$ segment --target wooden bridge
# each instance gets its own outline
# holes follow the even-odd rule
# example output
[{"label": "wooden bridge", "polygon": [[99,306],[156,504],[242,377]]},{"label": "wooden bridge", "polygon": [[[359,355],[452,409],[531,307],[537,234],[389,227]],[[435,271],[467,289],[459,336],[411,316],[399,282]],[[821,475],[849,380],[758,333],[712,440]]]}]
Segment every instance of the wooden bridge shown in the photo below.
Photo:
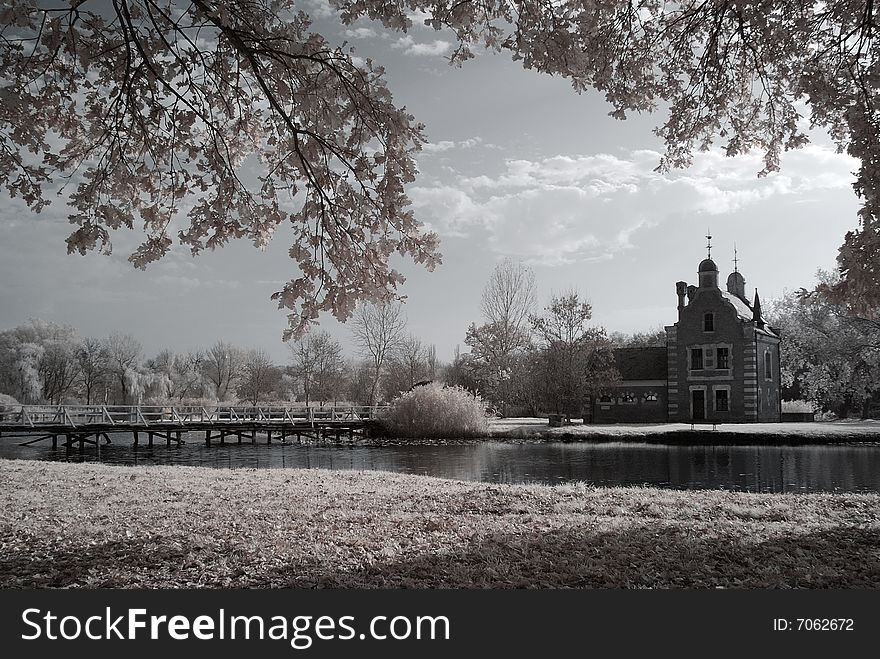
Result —
[{"label": "wooden bridge", "polygon": [[93,406],[71,405],[51,406],[26,405],[0,408],[0,436],[26,439],[21,446],[49,440],[56,449],[60,440],[68,450],[77,443],[81,451],[86,444],[93,444],[100,451],[101,440],[111,444],[110,433],[131,433],[135,446],[140,446],[142,436],[150,447],[158,437],[168,445],[184,443],[182,433],[203,432],[206,447],[216,440],[222,444],[234,437],[240,444],[243,438],[256,443],[258,435],[264,435],[268,444],[275,438],[285,443],[289,437],[301,443],[304,439],[340,439],[344,433],[351,440],[355,433],[368,434],[377,424],[377,418],[383,407],[275,407],[216,406],[212,407],[180,406]]}]

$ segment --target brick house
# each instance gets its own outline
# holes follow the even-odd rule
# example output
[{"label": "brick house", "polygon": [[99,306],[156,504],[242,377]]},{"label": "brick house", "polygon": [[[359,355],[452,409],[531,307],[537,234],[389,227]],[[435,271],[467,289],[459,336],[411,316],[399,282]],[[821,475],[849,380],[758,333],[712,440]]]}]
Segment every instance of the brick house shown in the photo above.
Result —
[{"label": "brick house", "polygon": [[736,269],[728,278],[725,292],[718,287],[718,268],[711,258],[706,258],[698,266],[698,287],[677,281],[678,322],[666,328],[667,347],[622,349],[615,350],[615,358],[622,380],[615,390],[596,400],[593,417],[595,423],[633,422],[777,422],[781,419],[779,334],[763,320],[757,289],[751,305],[745,295],[745,279]]}]

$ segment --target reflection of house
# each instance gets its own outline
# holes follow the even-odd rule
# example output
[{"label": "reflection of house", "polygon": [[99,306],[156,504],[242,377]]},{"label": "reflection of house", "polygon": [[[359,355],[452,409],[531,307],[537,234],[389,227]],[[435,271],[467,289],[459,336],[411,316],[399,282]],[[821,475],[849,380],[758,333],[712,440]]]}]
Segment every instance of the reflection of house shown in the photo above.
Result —
[{"label": "reflection of house", "polygon": [[779,335],[763,320],[757,290],[751,305],[745,296],[745,280],[737,270],[728,277],[726,292],[718,288],[718,268],[708,257],[698,267],[698,286],[688,286],[686,282],[676,282],[679,318],[675,324],[666,327],[667,347],[619,349],[614,354],[622,380],[614,391],[596,401],[592,419],[597,423],[630,422],[696,421],[736,422],[779,421],[781,417],[779,370]]}]

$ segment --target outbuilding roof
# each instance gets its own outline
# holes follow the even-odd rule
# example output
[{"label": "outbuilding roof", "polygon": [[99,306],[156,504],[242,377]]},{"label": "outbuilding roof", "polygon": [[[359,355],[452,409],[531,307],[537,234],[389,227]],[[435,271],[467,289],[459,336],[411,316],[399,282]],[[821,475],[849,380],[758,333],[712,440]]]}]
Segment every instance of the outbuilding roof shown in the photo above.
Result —
[{"label": "outbuilding roof", "polygon": [[667,347],[635,347],[633,348],[618,348],[613,351],[616,367],[620,374],[622,380],[667,380]]}]

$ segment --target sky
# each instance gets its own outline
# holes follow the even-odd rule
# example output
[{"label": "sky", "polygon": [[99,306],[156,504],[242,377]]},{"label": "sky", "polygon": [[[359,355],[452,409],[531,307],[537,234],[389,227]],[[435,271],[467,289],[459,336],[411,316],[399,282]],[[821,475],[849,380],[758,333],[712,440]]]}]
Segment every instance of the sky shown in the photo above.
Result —
[{"label": "sky", "polygon": [[[593,321],[610,331],[635,332],[676,322],[675,281],[695,282],[697,265],[706,255],[706,232],[712,232],[712,254],[724,282],[733,265],[734,243],[750,297],[758,288],[762,302],[814,283],[816,269],[832,269],[845,232],[857,226],[858,201],[851,188],[858,162],[837,151],[824,133],[811,131],[812,144],[783,156],[781,171],[759,179],[762,166],[759,154],[729,158],[714,150],[697,154],[691,167],[662,175],[654,171],[664,149],[651,130],[663,117],[634,115],[622,122],[608,116],[610,108],[599,93],[576,94],[565,80],[526,70],[507,56],[483,53],[460,68],[449,66],[450,37],[416,22],[407,34],[391,32],[369,21],[343,27],[320,0],[307,0],[317,31],[336,43],[344,41],[386,68],[388,85],[396,101],[425,125],[430,144],[418,155],[419,177],[408,189],[417,217],[440,236],[443,264],[432,272],[396,256],[395,265],[408,279],[402,287],[410,332],[435,348],[441,361],[451,359],[457,346],[465,352],[464,336],[469,323],[480,322],[480,294],[495,265],[505,257],[524,262],[534,271],[541,306],[553,295],[575,289],[593,304]],[[260,347],[282,364],[290,354],[280,338],[287,319],[269,296],[298,272],[287,254],[290,237],[281,229],[264,252],[244,240],[194,258],[182,247],[140,272],[126,260],[141,238],[137,232],[115,232],[113,255],[67,255],[64,240],[71,230],[61,199],[38,215],[0,191],[0,331],[37,318],[75,326],[82,336],[104,337],[114,330],[134,335],[150,357],[165,348],[183,351],[208,346],[221,339],[247,348]],[[319,326],[341,341],[349,354],[356,352],[347,327],[324,315]]]}]

